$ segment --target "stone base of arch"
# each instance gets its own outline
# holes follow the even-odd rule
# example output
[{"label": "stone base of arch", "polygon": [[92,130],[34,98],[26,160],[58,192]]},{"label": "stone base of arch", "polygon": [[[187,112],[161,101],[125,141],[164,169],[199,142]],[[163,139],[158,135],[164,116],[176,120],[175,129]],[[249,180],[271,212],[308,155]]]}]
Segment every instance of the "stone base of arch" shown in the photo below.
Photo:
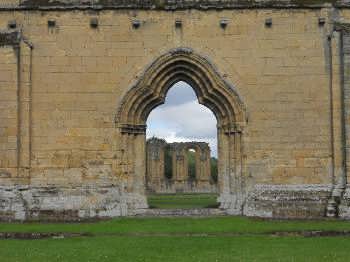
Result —
[{"label": "stone base of arch", "polygon": [[243,216],[272,218],[291,219],[295,218],[300,219],[314,219],[321,218],[326,216],[327,205],[332,191],[332,185],[303,184],[299,185],[280,185],[256,184],[251,189],[246,196],[244,202],[245,202],[242,213]]},{"label": "stone base of arch", "polygon": [[38,186],[18,185],[16,186],[0,186],[0,193],[1,208],[0,217],[0,221],[80,221],[93,219],[94,220],[99,219],[128,216],[132,216],[144,213],[147,207],[147,202],[145,196],[127,192],[123,192],[121,187],[115,185],[95,186],[89,185],[69,187],[47,186]]},{"label": "stone base of arch", "polygon": [[[1,208],[0,221],[80,221],[149,214],[145,195],[132,192],[126,192],[121,185],[90,185],[65,187],[51,186],[38,186],[19,185],[15,186],[0,186],[0,193]],[[295,185],[291,186],[281,185],[255,185],[247,195],[228,194],[221,194],[219,198],[221,214],[234,215],[242,215],[252,217],[291,219],[292,218],[312,219],[325,217],[327,205],[331,191],[331,185]],[[347,190],[339,209],[339,218],[350,219],[349,206],[349,195]]]}]

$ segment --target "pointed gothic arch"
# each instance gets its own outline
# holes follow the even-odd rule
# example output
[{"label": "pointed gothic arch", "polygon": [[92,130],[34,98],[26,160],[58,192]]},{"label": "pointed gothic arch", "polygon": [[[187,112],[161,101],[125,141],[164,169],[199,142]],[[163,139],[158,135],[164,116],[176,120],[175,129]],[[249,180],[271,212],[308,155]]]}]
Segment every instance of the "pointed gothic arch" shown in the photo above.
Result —
[{"label": "pointed gothic arch", "polygon": [[156,59],[146,70],[137,83],[129,89],[122,99],[118,107],[115,119],[117,134],[119,138],[118,150],[122,155],[118,166],[122,167],[121,172],[128,177],[128,191],[135,195],[135,199],[139,199],[138,207],[146,207],[145,190],[145,171],[146,167],[145,158],[145,134],[147,117],[154,108],[164,103],[167,92],[172,85],[180,81],[186,82],[195,90],[199,103],[209,108],[214,114],[217,120],[218,140],[218,168],[219,186],[221,207],[232,213],[240,214],[242,210],[244,186],[243,171],[243,147],[242,136],[244,127],[246,123],[246,111],[243,103],[235,88],[224,80],[213,65],[205,58],[197,54],[188,48],[179,48],[170,51]]}]

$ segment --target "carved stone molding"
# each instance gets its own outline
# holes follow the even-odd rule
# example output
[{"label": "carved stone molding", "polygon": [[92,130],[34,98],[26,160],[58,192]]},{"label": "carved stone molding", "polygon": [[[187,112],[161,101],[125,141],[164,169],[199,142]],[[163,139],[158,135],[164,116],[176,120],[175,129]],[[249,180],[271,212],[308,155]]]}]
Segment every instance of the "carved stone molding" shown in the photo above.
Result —
[{"label": "carved stone molding", "polygon": [[281,0],[277,1],[273,0],[265,0],[261,1],[257,0],[248,1],[240,0],[227,0],[223,1],[211,0],[132,0],[39,0],[20,0],[18,4],[0,4],[0,9],[14,9],[55,10],[80,9],[137,9],[160,10],[173,10],[196,9],[203,10],[214,9],[218,10],[227,9],[239,9],[262,8],[307,8],[311,9],[315,8],[332,7],[340,7],[344,8],[349,7],[349,2],[342,0],[330,0],[321,2],[313,0],[299,1],[301,0]]},{"label": "carved stone molding", "polygon": [[[164,103],[167,92],[174,84],[180,81],[187,82],[194,90],[200,103],[209,108],[216,115],[218,130],[218,151],[219,157],[218,161],[219,191],[221,195],[221,205],[231,213],[243,214],[244,195],[243,154],[243,130],[246,123],[246,110],[241,98],[235,88],[223,79],[215,67],[208,59],[196,53],[190,48],[177,48],[170,51],[154,60],[141,76],[138,82],[127,91],[120,102],[116,113],[115,122],[120,131],[123,143],[119,144],[119,151],[128,152],[119,166],[127,166],[130,170],[128,174],[131,186],[128,190],[137,194],[144,194],[145,187],[146,165],[145,149],[146,143],[144,134],[147,117],[154,108]],[[186,150],[192,146],[179,143],[173,147],[176,167],[179,171],[176,180],[182,181],[182,171],[187,160],[183,157]],[[142,134],[142,136],[126,136],[126,134]],[[202,151],[199,146],[198,151]]]},{"label": "carved stone molding", "polygon": [[125,95],[118,108],[115,120],[117,124],[122,123],[128,126],[137,125],[145,125],[149,113],[156,107],[164,103],[166,94],[169,88],[177,82],[182,81],[186,82],[192,86],[198,98],[199,103],[203,104],[213,111],[218,121],[218,126],[224,127],[229,130],[242,130],[246,121],[246,114],[244,105],[242,100],[233,86],[224,81],[216,69],[208,59],[195,53],[189,48],[178,48],[172,50],[156,59],[146,70],[142,75],[139,80]]}]

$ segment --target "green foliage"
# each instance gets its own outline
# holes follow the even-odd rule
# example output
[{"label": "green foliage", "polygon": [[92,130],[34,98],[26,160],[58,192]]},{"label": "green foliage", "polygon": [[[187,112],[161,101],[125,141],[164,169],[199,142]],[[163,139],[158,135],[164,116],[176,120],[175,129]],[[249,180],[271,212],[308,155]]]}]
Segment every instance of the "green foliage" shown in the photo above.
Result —
[{"label": "green foliage", "polygon": [[169,148],[170,147],[166,147],[165,149],[164,162],[164,168],[165,176],[166,178],[171,179],[173,175],[172,172],[173,165],[172,160],[172,153]]},{"label": "green foliage", "polygon": [[[173,178],[172,170],[173,166],[172,157],[173,152],[171,151],[169,147],[165,147],[164,164],[164,169],[165,177],[169,179]],[[187,150],[188,168],[188,173],[189,179],[194,180],[195,180],[196,176],[196,152],[191,150]],[[213,157],[212,156],[210,160],[211,170],[211,174],[212,180],[216,183],[217,183],[218,177],[218,162],[217,158]]]},{"label": "green foliage", "polygon": [[195,156],[196,158],[196,152],[194,151],[189,150],[187,151],[188,167],[188,175],[190,180],[195,180],[196,176],[196,161]]},{"label": "green foliage", "polygon": [[210,160],[211,168],[211,175],[212,179],[216,184],[218,180],[218,162],[217,158],[213,157],[212,156]]}]

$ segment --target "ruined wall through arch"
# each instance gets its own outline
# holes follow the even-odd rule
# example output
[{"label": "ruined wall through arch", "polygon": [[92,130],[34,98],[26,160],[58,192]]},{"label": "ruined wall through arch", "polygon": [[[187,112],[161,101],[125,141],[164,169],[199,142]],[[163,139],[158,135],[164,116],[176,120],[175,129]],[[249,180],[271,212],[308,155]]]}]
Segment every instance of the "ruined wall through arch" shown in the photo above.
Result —
[{"label": "ruined wall through arch", "polygon": [[[146,160],[147,158],[146,186],[146,190],[151,193],[218,193],[217,184],[212,179],[211,175],[210,156],[210,148],[208,144],[203,142],[191,142],[169,143],[161,139],[155,138],[151,138],[147,140],[146,150],[147,152]],[[188,171],[188,149],[195,149],[195,179],[190,178]],[[172,159],[172,177],[167,179],[165,172],[165,155],[167,149]]]}]

